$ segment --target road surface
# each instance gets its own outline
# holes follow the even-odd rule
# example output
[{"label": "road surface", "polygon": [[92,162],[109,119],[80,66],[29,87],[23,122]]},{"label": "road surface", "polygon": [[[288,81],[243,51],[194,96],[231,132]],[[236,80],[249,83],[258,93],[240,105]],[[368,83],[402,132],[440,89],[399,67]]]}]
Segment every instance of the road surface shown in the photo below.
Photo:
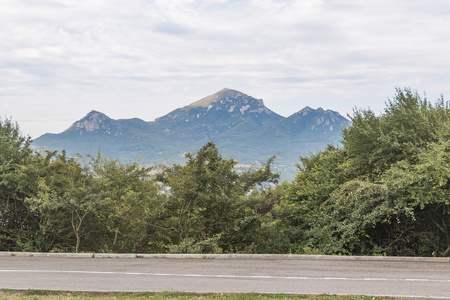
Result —
[{"label": "road surface", "polygon": [[0,256],[0,288],[17,289],[39,289],[77,291],[116,291],[129,292],[152,291],[226,292],[292,293],[297,294],[353,294],[377,296],[422,297],[437,299],[450,299],[450,262],[444,262],[326,260],[248,259],[184,259],[162,258],[115,258],[39,257]]}]

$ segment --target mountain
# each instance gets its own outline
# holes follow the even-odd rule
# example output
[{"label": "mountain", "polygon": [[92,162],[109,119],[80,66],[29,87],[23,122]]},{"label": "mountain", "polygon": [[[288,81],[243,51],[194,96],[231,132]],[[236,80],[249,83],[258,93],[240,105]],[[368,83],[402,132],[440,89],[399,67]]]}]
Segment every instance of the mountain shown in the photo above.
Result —
[{"label": "mountain", "polygon": [[243,93],[230,89],[225,88],[218,92],[193,103],[187,106],[177,109],[162,117],[155,120],[155,123],[167,132],[175,132],[176,136],[183,132],[190,136],[193,134],[204,135],[222,135],[231,132],[250,132],[267,126],[284,118],[265,107],[262,100],[258,100]]},{"label": "mountain", "polygon": [[184,163],[184,153],[196,151],[207,142],[211,140],[216,143],[221,150],[221,154],[227,157],[232,157],[244,164],[258,164],[267,160],[270,156],[279,153],[275,166],[282,174],[282,178],[291,180],[296,171],[299,156],[304,155],[322,148],[328,143],[339,143],[341,128],[351,123],[335,111],[306,107],[286,118],[267,108],[261,99],[257,99],[238,91],[225,88],[214,94],[177,109],[151,122],[135,118],[114,120],[99,111],[92,111],[60,134],[45,134],[33,141],[35,146],[44,149],[65,150],[70,156],[76,153],[96,155],[99,151],[105,156],[129,160],[141,159],[143,164],[164,163]]},{"label": "mountain", "polygon": [[322,108],[314,109],[307,106],[299,111],[284,119],[280,122],[276,124],[271,128],[269,128],[270,131],[275,132],[275,127],[278,127],[278,131],[282,132],[284,135],[292,137],[304,137],[310,139],[317,139],[321,136],[333,136],[340,135],[341,127],[349,125],[349,121],[337,112],[329,110],[323,110]]},{"label": "mountain", "polygon": [[137,118],[120,120],[114,120],[102,113],[97,111],[92,111],[80,120],[76,122],[65,131],[64,130],[63,134],[94,135],[103,134],[101,135],[117,136],[121,136],[129,134],[134,131],[145,130],[149,128],[149,124],[142,120]]},{"label": "mountain", "polygon": [[115,120],[100,112],[96,111],[91,111],[85,117],[71,125],[68,129],[58,134],[45,134],[41,136],[34,141],[35,146],[41,147],[47,149],[55,149],[59,150],[66,149],[67,153],[71,155],[78,153],[83,154],[96,154],[100,151],[104,154],[108,156],[118,157],[128,159],[138,159],[143,156],[140,154],[142,141],[150,138],[156,142],[160,140],[157,135],[152,134],[151,127],[149,123],[137,118],[129,119]]}]

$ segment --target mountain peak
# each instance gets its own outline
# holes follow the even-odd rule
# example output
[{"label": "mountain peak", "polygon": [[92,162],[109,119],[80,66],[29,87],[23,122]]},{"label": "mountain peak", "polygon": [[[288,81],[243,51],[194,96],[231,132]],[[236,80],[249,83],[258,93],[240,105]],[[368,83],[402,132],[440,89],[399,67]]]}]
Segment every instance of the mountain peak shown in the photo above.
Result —
[{"label": "mountain peak", "polygon": [[212,103],[218,101],[216,100],[231,98],[235,98],[238,96],[245,96],[247,95],[243,93],[232,89],[226,88],[223,89],[213,94],[199,100],[187,106],[190,108],[195,107],[202,107],[207,108]]},{"label": "mountain peak", "polygon": [[96,114],[96,113],[104,115],[104,113],[94,110],[92,110],[86,115]]},{"label": "mountain peak", "polygon": [[225,88],[215,93],[181,108],[177,109],[162,117],[155,120],[156,124],[168,132],[172,132],[181,128],[185,130],[189,129],[210,136],[224,133],[226,131],[248,131],[255,130],[273,122],[281,120],[283,117],[275,113],[263,105],[263,100],[257,99],[236,90]]},{"label": "mountain peak", "polygon": [[316,109],[306,106],[306,107],[288,117],[285,122],[289,124],[294,132],[300,132],[304,129],[308,129],[312,132],[317,132],[319,131],[323,133],[335,131],[350,124],[348,120],[340,115],[338,112],[330,110],[329,109],[325,110],[320,107]]},{"label": "mountain peak", "polygon": [[90,112],[84,117],[80,120],[76,122],[70,127],[67,130],[75,129],[80,130],[84,130],[88,132],[92,132],[98,130],[102,127],[105,122],[111,120],[107,115],[103,113],[98,111],[93,110]]},{"label": "mountain peak", "polygon": [[313,110],[308,106],[305,107],[296,113],[303,116],[304,116],[310,113]]},{"label": "mountain peak", "polygon": [[217,115],[213,118],[218,118],[217,114],[221,114],[223,116],[221,117],[242,119],[251,115],[254,117],[265,115],[271,115],[282,118],[270,110],[265,106],[262,99],[256,99],[246,94],[239,91],[227,88],[224,88],[216,93],[206,97],[182,108],[185,111],[191,111],[195,114],[197,119],[212,114]]},{"label": "mountain peak", "polygon": [[307,106],[297,112],[292,115],[298,115],[305,116],[311,113],[319,113],[330,112],[334,114],[335,112],[330,110],[324,111],[325,110],[321,107],[320,107],[316,109],[312,109],[311,107]]}]

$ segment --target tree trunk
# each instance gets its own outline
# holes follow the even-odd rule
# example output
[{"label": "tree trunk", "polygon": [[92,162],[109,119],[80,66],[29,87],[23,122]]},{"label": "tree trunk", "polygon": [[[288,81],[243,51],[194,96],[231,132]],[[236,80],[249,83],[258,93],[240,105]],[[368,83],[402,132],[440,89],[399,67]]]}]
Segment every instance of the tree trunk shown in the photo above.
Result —
[{"label": "tree trunk", "polygon": [[448,229],[447,222],[448,216],[450,212],[448,211],[447,206],[444,205],[443,210],[443,212],[440,217],[441,224],[436,221],[433,217],[433,216],[429,214],[429,216],[431,220],[441,232],[445,235],[447,248],[446,249],[442,255],[444,257],[450,254],[450,233]]},{"label": "tree trunk", "polygon": [[120,225],[119,223],[115,231],[115,234],[113,244],[113,246],[115,246],[117,242],[118,236]]},{"label": "tree trunk", "polygon": [[76,253],[77,253],[79,252],[80,238],[79,234],[76,234]]},{"label": "tree trunk", "polygon": [[450,234],[447,230],[446,235],[447,249],[445,251],[442,255],[444,257],[448,256],[449,253],[450,255]]}]

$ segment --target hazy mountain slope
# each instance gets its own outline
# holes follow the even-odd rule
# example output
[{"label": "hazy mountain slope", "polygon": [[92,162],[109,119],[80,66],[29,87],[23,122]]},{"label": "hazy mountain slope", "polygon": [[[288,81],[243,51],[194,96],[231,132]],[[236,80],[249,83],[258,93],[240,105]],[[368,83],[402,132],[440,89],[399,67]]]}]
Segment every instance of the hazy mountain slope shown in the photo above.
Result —
[{"label": "hazy mountain slope", "polygon": [[66,149],[68,153],[72,155],[76,153],[85,154],[95,154],[99,151],[110,156],[125,157],[128,159],[136,159],[142,157],[137,153],[143,150],[142,143],[150,139],[154,142],[159,142],[162,140],[153,132],[149,123],[137,118],[129,119],[115,120],[98,111],[91,111],[84,117],[59,134],[45,134],[34,141],[35,146],[44,147],[47,149]]},{"label": "hazy mountain slope", "polygon": [[262,101],[232,89],[224,89],[214,94],[175,110],[151,122],[135,119],[114,120],[99,111],[92,111],[60,134],[45,134],[34,141],[34,145],[46,149],[65,149],[70,156],[76,153],[96,155],[100,150],[103,155],[128,160],[142,159],[142,163],[148,164],[165,162],[170,163],[184,163],[184,153],[196,151],[209,140],[215,142],[221,150],[222,155],[247,163],[256,163],[265,161],[270,156],[280,152],[276,165],[284,174],[284,179],[292,179],[299,156],[324,147],[327,142],[337,143],[340,137],[340,127],[349,125],[349,121],[335,112],[329,110],[305,108],[286,118],[277,114],[266,107]]}]

